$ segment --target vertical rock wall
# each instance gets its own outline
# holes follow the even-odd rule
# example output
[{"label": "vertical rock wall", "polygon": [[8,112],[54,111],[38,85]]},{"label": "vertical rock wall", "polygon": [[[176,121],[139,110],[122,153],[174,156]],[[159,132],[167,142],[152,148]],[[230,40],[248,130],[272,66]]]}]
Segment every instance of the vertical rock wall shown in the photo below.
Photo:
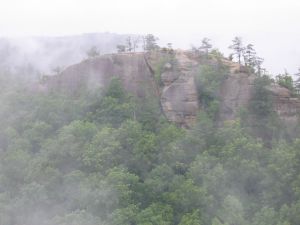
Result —
[{"label": "vertical rock wall", "polygon": [[[160,82],[156,81],[155,67],[162,61],[162,54],[158,53],[146,55],[143,53],[130,53],[106,55],[87,60],[75,65],[69,67],[60,74],[56,76],[48,77],[45,83],[46,89],[58,89],[70,92],[75,92],[83,85],[93,88],[96,87],[106,87],[114,75],[121,79],[126,90],[138,97],[144,98],[146,95],[158,98],[161,104],[161,109],[169,121],[176,123],[184,127],[191,127],[195,122],[197,114],[201,108],[199,104],[198,95],[194,77],[199,71],[200,61],[191,56],[189,52],[176,50],[171,62],[165,62],[160,72]],[[232,120],[236,118],[241,108],[247,108],[252,96],[254,76],[241,72],[236,63],[225,61],[231,69],[231,72],[221,86],[220,94],[221,104],[220,102],[219,121]],[[292,98],[290,92],[285,88],[275,85],[270,85],[269,89],[273,95],[274,103],[274,111],[288,124],[294,125],[298,123],[298,115],[300,111],[300,100],[297,98]]]}]

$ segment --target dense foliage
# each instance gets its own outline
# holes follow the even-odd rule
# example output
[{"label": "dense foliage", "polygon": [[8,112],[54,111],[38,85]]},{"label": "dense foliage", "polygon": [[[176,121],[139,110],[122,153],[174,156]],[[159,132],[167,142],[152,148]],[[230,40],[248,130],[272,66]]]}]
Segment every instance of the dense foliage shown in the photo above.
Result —
[{"label": "dense foliage", "polygon": [[[215,111],[211,109],[218,98],[217,90],[224,70],[217,67],[203,67],[198,81],[207,84],[204,90],[202,101],[207,103],[206,111],[200,112],[197,124],[188,131],[167,122],[160,113],[159,104],[151,96],[139,101],[124,90],[119,80],[113,78],[110,86],[101,92],[86,90],[76,97],[62,94],[58,92],[48,93],[34,92],[23,87],[22,80],[10,79],[7,74],[1,74],[0,113],[0,224],[7,225],[183,225],[266,225],[273,224],[279,225],[298,224],[300,220],[300,140],[296,139],[288,141],[281,136],[273,136],[271,147],[264,144],[264,140],[249,132],[249,124],[237,120],[226,123],[221,127],[215,125]],[[263,88],[268,80],[260,78],[256,84],[257,91],[252,106],[246,113],[260,121],[268,119],[268,123],[272,126],[269,97]]]},{"label": "dense foliage", "polygon": [[[220,91],[222,82],[226,79],[229,73],[229,68],[226,66],[218,59],[212,63],[207,62],[206,64],[201,65],[199,69],[199,73],[195,76],[197,92],[198,92],[198,97],[200,105],[204,108],[207,113],[214,119],[216,119],[218,113],[220,100]],[[212,57],[216,57],[217,52],[213,52],[208,56]]]}]

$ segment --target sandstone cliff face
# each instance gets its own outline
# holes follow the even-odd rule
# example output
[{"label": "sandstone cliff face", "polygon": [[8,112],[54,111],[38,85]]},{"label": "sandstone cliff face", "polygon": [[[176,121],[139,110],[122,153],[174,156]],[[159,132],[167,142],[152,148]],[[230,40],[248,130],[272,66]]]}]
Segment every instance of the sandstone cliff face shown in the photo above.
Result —
[{"label": "sandstone cliff face", "polygon": [[274,84],[266,88],[272,93],[274,99],[273,104],[274,110],[284,122],[286,126],[293,128],[293,127],[297,126],[300,110],[300,99],[292,97],[290,91],[287,89]]},{"label": "sandstone cliff face", "polygon": [[[236,66],[232,66],[231,73],[228,77],[223,83],[221,87],[221,99],[220,112],[219,117],[220,121],[232,120],[237,117],[241,108],[247,108],[250,102],[253,91],[253,84],[255,76],[250,74],[234,72]],[[275,84],[265,87],[271,92],[273,99],[273,109],[288,127],[295,127],[298,123],[298,115],[300,112],[300,98],[293,98],[291,92],[287,89]]]},{"label": "sandstone cliff face", "polygon": [[197,68],[198,62],[189,59],[184,52],[177,52],[175,56],[176,66],[166,62],[162,69],[161,80],[162,85],[159,84],[155,78],[154,71],[155,66],[160,63],[162,54],[156,54],[132,53],[106,55],[92,59],[87,60],[75,65],[69,67],[60,74],[56,76],[48,77],[46,83],[48,89],[59,89],[67,92],[74,93],[83,86],[87,86],[91,88],[95,88],[100,87],[104,88],[109,84],[112,77],[115,76],[120,78],[126,90],[138,97],[153,96],[159,98],[162,110],[167,119],[180,125],[186,127],[190,126],[194,123],[199,108],[198,104],[197,93],[194,80],[194,74]]},{"label": "sandstone cliff face", "polygon": [[236,118],[241,108],[246,108],[251,98],[253,87],[253,82],[255,78],[253,75],[249,75],[245,73],[231,73],[223,83],[221,87],[220,94],[221,101],[220,102],[220,112],[219,117],[220,121],[232,120]]},{"label": "sandstone cliff face", "polygon": [[[160,77],[160,82],[158,82],[155,76],[155,68],[161,61],[162,57],[161,53],[150,54],[138,53],[116,54],[106,55],[84,61],[78,64],[69,67],[60,74],[56,76],[48,77],[46,83],[47,89],[58,89],[74,93],[83,86],[87,86],[91,88],[105,87],[109,84],[112,77],[116,76],[120,78],[126,90],[138,97],[152,96],[159,99],[162,111],[169,121],[174,122],[184,127],[188,127],[192,126],[196,119],[197,114],[201,108],[199,101],[194,77],[199,71],[200,61],[192,57],[191,53],[184,51],[176,51],[171,61],[163,62]],[[237,64],[225,60],[230,68],[230,73],[226,80],[221,84],[220,97],[221,100],[219,118],[220,122],[227,120],[232,120],[236,118],[241,108],[246,108],[251,100],[253,89],[253,82],[256,76],[241,72]],[[298,114],[300,111],[300,100],[296,98],[292,98],[290,92],[285,88],[280,87],[276,85],[271,85],[268,89],[273,93],[274,103],[274,111],[285,121],[287,125],[295,125],[298,121]]]},{"label": "sandstone cliff face", "polygon": [[161,102],[162,108],[166,116],[169,120],[186,127],[190,126],[195,122],[197,114],[199,107],[198,102],[197,91],[194,78],[195,74],[197,71],[199,63],[197,61],[190,58],[188,56],[185,52],[177,51],[175,55],[176,66],[171,67],[165,66],[166,67],[165,71],[161,75],[161,80],[163,84],[160,100]]},{"label": "sandstone cliff face", "polygon": [[60,74],[56,76],[50,76],[46,83],[49,88],[59,89],[73,94],[83,86],[87,86],[90,88],[103,88],[107,87],[113,77],[117,77],[120,78],[126,90],[139,97],[144,97],[147,93],[152,95],[153,94],[158,95],[156,85],[153,81],[151,72],[145,62],[143,54],[116,54],[106,55],[86,60],[78,64],[69,67]]}]

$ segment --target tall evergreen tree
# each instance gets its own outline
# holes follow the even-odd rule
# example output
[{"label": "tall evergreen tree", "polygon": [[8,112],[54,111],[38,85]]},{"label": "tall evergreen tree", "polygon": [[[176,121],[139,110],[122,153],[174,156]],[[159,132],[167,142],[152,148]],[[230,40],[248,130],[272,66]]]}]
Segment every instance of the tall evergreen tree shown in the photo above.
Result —
[{"label": "tall evergreen tree", "polygon": [[298,95],[300,91],[300,66],[298,69],[298,72],[293,75],[296,76],[296,79],[294,83],[295,89]]},{"label": "tall evergreen tree", "polygon": [[131,52],[133,50],[133,46],[132,39],[129,35],[126,39],[126,48],[127,52]]},{"label": "tall evergreen tree", "polygon": [[263,68],[261,66],[264,61],[264,59],[260,57],[256,57],[255,61],[254,64],[255,62],[254,66],[256,67],[256,72],[260,77],[262,74]]},{"label": "tall evergreen tree", "polygon": [[134,53],[136,50],[139,46],[140,40],[140,36],[138,36],[133,38],[132,39],[132,46]]},{"label": "tall evergreen tree", "polygon": [[244,63],[245,61],[245,66],[254,67],[255,62],[256,58],[256,52],[254,48],[253,44],[248,44],[245,49],[243,53]]},{"label": "tall evergreen tree", "polygon": [[209,51],[212,47],[212,44],[209,42],[212,41],[208,38],[203,38],[202,40],[202,44],[199,49],[202,50],[206,51],[205,52],[206,56],[208,56]]},{"label": "tall evergreen tree", "polygon": [[233,50],[233,55],[236,55],[238,59],[238,63],[241,64],[241,57],[243,53],[245,48],[244,48],[242,44],[242,40],[241,37],[236,37],[232,40],[233,44],[228,47]]},{"label": "tall evergreen tree", "polygon": [[118,45],[116,46],[118,53],[122,53],[126,51],[126,46],[124,45]]},{"label": "tall evergreen tree", "polygon": [[88,58],[92,58],[96,57],[100,55],[100,51],[99,50],[96,46],[92,46],[86,53],[88,57]]},{"label": "tall evergreen tree", "polygon": [[143,46],[145,51],[151,51],[156,49],[159,48],[158,43],[157,45],[157,40],[160,40],[152,34],[149,34],[145,36],[144,39],[144,46]]}]

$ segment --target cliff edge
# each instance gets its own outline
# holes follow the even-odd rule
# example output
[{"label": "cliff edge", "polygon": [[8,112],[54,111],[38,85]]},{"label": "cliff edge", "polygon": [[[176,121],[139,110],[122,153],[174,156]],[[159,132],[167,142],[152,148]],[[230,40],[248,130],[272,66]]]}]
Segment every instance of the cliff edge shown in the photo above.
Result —
[{"label": "cliff edge", "polygon": [[[188,51],[176,50],[171,54],[166,52],[109,54],[85,60],[78,64],[70,66],[58,75],[46,77],[43,86],[44,89],[55,89],[71,93],[74,93],[82,87],[97,88],[95,87],[105,88],[109,84],[112,77],[118,77],[122,82],[126,90],[135,96],[142,98],[146,96],[152,96],[159,99],[160,105],[162,111],[169,121],[176,123],[184,127],[189,127],[193,125],[196,119],[198,113],[201,108],[201,103],[198,98],[198,91],[196,85],[195,77],[199,72],[199,68],[203,62]],[[253,83],[255,79],[255,75],[244,72],[242,72],[237,64],[224,59],[224,63],[229,67],[229,73],[226,78],[222,83],[220,89],[220,108],[218,117],[220,121],[232,120],[236,118],[241,108],[247,108],[251,99],[253,91]],[[288,124],[294,124],[298,122],[298,114],[300,111],[300,100],[293,97],[288,89],[273,84],[266,88],[272,93],[274,101],[273,108],[280,118]]]}]

